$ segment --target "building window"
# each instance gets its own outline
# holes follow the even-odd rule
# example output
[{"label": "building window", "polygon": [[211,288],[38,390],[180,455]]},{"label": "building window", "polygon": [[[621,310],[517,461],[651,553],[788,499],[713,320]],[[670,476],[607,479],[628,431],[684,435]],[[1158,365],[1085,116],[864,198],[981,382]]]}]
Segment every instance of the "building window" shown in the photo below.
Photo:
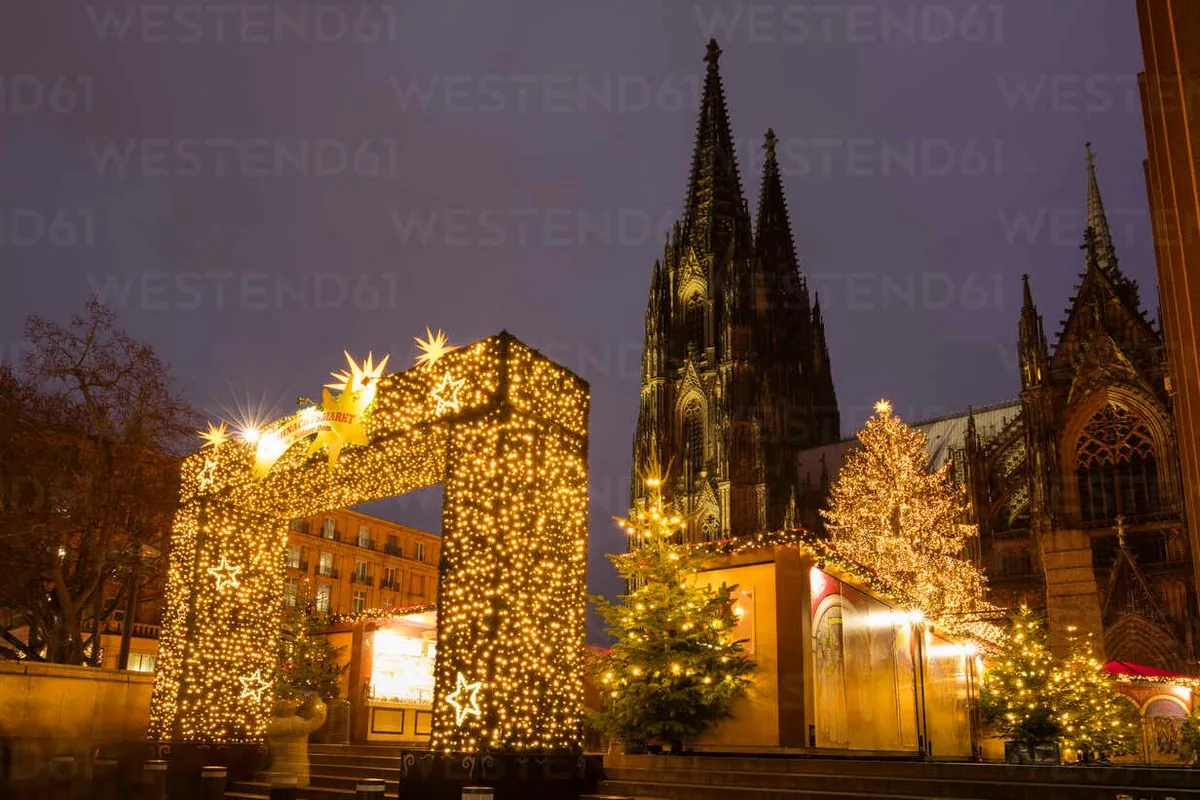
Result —
[{"label": "building window", "polygon": [[705,344],[705,311],[703,297],[698,293],[691,296],[686,304],[684,322],[686,340],[690,349],[698,356],[703,353]]},{"label": "building window", "polygon": [[1133,516],[1159,509],[1159,491],[1153,439],[1146,424],[1124,408],[1109,404],[1086,425],[1076,447],[1076,469],[1080,506],[1080,516],[1083,521],[1108,520],[1120,515]]},{"label": "building window", "polygon": [[352,598],[352,609],[354,613],[360,613],[366,609],[367,594],[365,590],[354,591]]},{"label": "building window", "polygon": [[130,652],[128,658],[128,670],[149,673],[154,671],[155,661],[155,655],[146,653],[136,653]]},{"label": "building window", "polygon": [[703,425],[701,417],[700,404],[694,401],[687,408],[684,415],[683,428],[683,441],[685,449],[685,462],[688,472],[687,478],[694,481],[703,469],[704,461],[704,448]]},{"label": "building window", "polygon": [[425,543],[421,542],[416,542],[414,545],[413,558],[419,562],[425,562],[426,559],[425,554]]},{"label": "building window", "polygon": [[398,570],[394,567],[384,567],[380,588],[385,588],[395,590],[398,588]]},{"label": "building window", "polygon": [[299,569],[301,565],[302,553],[302,548],[299,546],[293,546],[291,545],[287,547],[286,558],[286,565],[288,568]]},{"label": "building window", "polygon": [[369,527],[365,525],[359,525],[357,541],[359,547],[366,548],[371,548],[371,544]]},{"label": "building window", "polygon": [[331,586],[328,584],[319,584],[316,593],[316,608],[318,612],[327,613],[330,611],[331,599]]},{"label": "building window", "polygon": [[332,540],[336,538],[336,529],[335,520],[331,517],[325,517],[323,523],[322,535],[327,539]]},{"label": "building window", "polygon": [[328,577],[336,577],[336,572],[333,565],[333,553],[322,552],[319,556],[318,574]]},{"label": "building window", "polygon": [[385,552],[390,555],[403,556],[403,547],[399,544],[397,536],[389,534],[387,537],[385,548]]},{"label": "building window", "polygon": [[284,589],[284,604],[285,608],[295,608],[297,604],[298,590],[298,580],[289,578],[285,580]]},{"label": "building window", "polygon": [[358,582],[365,582],[367,575],[368,565],[366,561],[362,560],[355,560],[354,575]]},{"label": "building window", "polygon": [[412,593],[415,597],[422,598],[425,596],[425,576],[413,574],[411,583]]},{"label": "building window", "polygon": [[292,519],[289,524],[289,528],[290,530],[302,533],[308,533],[309,529],[307,521],[304,519]]}]

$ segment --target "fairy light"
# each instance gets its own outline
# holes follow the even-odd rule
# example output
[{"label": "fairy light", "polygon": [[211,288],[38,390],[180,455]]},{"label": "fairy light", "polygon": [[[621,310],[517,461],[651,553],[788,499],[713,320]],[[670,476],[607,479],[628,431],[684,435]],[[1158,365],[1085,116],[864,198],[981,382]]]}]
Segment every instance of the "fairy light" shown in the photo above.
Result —
[{"label": "fairy light", "polygon": [[[279,632],[288,520],[442,483],[445,487],[431,745],[441,752],[555,752],[581,746],[586,595],[588,390],[585,382],[505,333],[456,350],[438,343],[435,371],[425,359],[418,368],[362,380],[382,367],[368,363],[334,375],[342,394],[320,404],[327,419],[331,404],[356,408],[363,439],[339,438],[312,450],[319,430],[287,442],[280,421],[247,430],[183,461],[180,508],[174,522],[165,611],[149,730],[153,739],[218,743],[263,740],[270,717],[272,691],[253,692],[255,675],[270,675]],[[477,714],[456,712],[459,674],[469,687],[477,684]],[[206,493],[199,491],[205,457],[218,461]],[[213,570],[225,567],[234,579],[215,592]],[[265,453],[270,463],[266,470],[255,470]]]}]

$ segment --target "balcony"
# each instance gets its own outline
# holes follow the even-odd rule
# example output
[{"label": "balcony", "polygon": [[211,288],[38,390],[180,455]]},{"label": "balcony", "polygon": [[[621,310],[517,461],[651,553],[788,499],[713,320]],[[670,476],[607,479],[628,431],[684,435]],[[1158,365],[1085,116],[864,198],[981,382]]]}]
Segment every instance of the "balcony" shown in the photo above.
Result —
[{"label": "balcony", "polygon": [[384,545],[384,553],[388,555],[403,557],[403,549],[400,545],[389,542]]},{"label": "balcony", "polygon": [[[1126,532],[1146,527],[1154,527],[1161,524],[1180,523],[1182,516],[1182,509],[1177,506],[1162,506],[1157,509],[1137,514],[1126,514],[1123,521]],[[1115,516],[1078,521],[1081,529],[1094,531],[1099,530],[1116,528],[1116,520]]]},{"label": "balcony", "polygon": [[385,589],[395,591],[400,591],[399,580],[395,578],[384,578],[380,580],[379,589]]},{"label": "balcony", "polygon": [[374,551],[376,548],[375,541],[372,539],[368,539],[366,540],[356,540],[355,543],[358,547],[365,549]]},{"label": "balcony", "polygon": [[308,522],[302,519],[295,520],[292,520],[289,524],[289,530],[306,534],[310,533]]},{"label": "balcony", "polygon": [[318,565],[315,574],[321,577],[326,577],[335,579],[339,578],[340,574],[337,568],[329,566]]},{"label": "balcony", "polygon": [[309,568],[309,563],[304,560],[297,560],[293,561],[287,561],[285,565],[287,569],[300,570],[298,571],[307,572]]},{"label": "balcony", "polygon": [[353,572],[350,577],[350,583],[365,586],[373,586],[373,575],[363,573]]}]

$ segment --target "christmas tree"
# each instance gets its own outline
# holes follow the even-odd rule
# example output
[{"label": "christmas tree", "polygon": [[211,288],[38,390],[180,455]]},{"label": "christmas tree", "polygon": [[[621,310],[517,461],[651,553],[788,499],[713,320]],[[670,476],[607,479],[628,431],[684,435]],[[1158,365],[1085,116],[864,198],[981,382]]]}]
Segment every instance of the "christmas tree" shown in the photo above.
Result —
[{"label": "christmas tree", "polygon": [[1055,671],[1055,683],[1058,689],[1055,703],[1061,732],[1060,744],[1087,757],[1093,754],[1121,755],[1136,751],[1140,726],[1139,714],[1131,700],[1119,692],[1104,663],[1096,657],[1091,635],[1079,636],[1073,627],[1068,629],[1069,654]]},{"label": "christmas tree", "polygon": [[685,741],[691,740],[728,715],[734,700],[746,693],[754,663],[743,651],[743,641],[733,641],[731,634],[737,620],[731,595],[737,586],[712,587],[695,579],[707,553],[703,548],[682,544],[678,535],[685,523],[664,506],[661,475],[651,466],[644,480],[650,495],[645,509],[638,512],[634,520],[617,519],[631,537],[631,552],[609,556],[631,590],[615,604],[600,596],[593,599],[616,641],[610,651],[596,663],[595,672],[605,694],[606,707],[596,720],[603,730],[628,742],[660,741],[679,751]]},{"label": "christmas tree", "polygon": [[334,647],[321,632],[321,618],[302,608],[297,607],[284,610],[275,677],[276,697],[282,699],[298,698],[314,692],[327,701],[338,696],[340,676],[349,665],[338,665],[337,660],[342,648]]},{"label": "christmas tree", "polygon": [[1045,627],[1040,617],[1030,609],[1023,607],[1011,618],[1011,626],[1001,652],[987,660],[980,699],[980,709],[995,734],[1008,741],[1031,743],[1056,740],[1062,731],[1062,721],[1059,705],[1062,689],[1063,672],[1049,648]]},{"label": "christmas tree", "polygon": [[953,483],[948,464],[933,474],[925,468],[929,459],[925,435],[894,416],[887,400],[875,405],[876,413],[857,435],[859,447],[849,452],[832,488],[827,507],[822,513],[838,552],[874,571],[878,578],[894,592],[932,618],[945,621],[981,608],[985,589],[985,576],[972,560],[969,545],[977,534],[976,527],[964,524],[966,509],[964,493]]}]

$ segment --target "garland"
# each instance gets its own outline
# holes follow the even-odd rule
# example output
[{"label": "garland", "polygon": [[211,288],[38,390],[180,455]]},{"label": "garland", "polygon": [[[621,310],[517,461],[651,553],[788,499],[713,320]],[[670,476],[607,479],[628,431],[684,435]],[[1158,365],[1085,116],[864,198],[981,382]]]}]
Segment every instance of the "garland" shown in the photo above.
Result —
[{"label": "garland", "polygon": [[437,603],[426,603],[414,605],[386,607],[382,608],[366,609],[360,612],[340,614],[329,614],[324,616],[324,622],[329,625],[375,621],[386,618],[403,616],[437,610]]}]

